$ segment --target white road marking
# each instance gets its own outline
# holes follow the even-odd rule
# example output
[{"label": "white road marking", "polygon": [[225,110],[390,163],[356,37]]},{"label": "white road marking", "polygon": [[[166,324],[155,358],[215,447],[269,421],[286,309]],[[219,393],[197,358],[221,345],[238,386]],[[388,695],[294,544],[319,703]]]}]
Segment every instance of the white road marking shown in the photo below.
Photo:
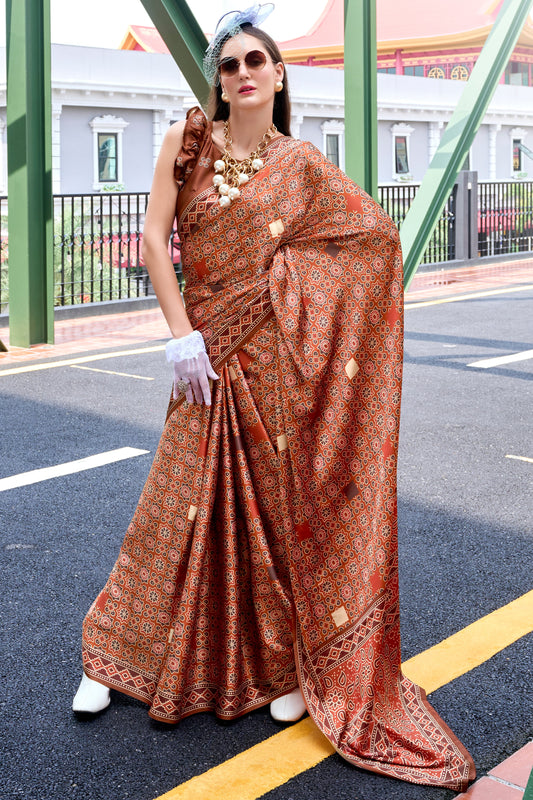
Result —
[{"label": "white road marking", "polygon": [[128,447],[123,447],[84,458],[49,467],[33,470],[4,478],[0,480],[0,492],[28,485],[57,477],[68,475],[149,453],[149,451]]},{"label": "white road marking", "polygon": [[73,368],[90,371],[126,377],[150,381],[154,381],[154,377],[148,377],[142,376],[126,373],[114,371],[88,367],[76,364],[72,364],[70,368]]},{"label": "white road marking", "polygon": [[417,302],[406,299],[405,309],[420,308],[436,305],[463,301],[467,300],[499,295],[514,292],[524,291],[533,289],[533,285],[529,284],[528,285],[508,288],[485,291],[453,296],[439,299]]},{"label": "white road marking", "polygon": [[533,463],[533,458],[524,457],[522,456],[511,455],[507,455],[504,457],[511,459],[519,460],[530,463]]},{"label": "white road marking", "polygon": [[166,345],[155,346],[103,353],[86,356],[80,356],[58,361],[34,364],[2,370],[0,365],[0,379],[4,376],[44,370],[77,364],[81,364],[106,359],[137,354],[150,353],[164,351]]},{"label": "white road marking", "polygon": [[533,349],[503,356],[478,360],[467,365],[468,367],[483,368],[481,369],[495,367],[515,362],[532,359],[533,357]]}]

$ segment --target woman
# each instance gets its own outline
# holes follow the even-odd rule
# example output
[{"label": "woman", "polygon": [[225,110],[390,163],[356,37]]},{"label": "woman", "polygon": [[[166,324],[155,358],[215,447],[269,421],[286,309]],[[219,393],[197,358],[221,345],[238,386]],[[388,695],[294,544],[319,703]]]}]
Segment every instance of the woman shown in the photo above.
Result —
[{"label": "woman", "polygon": [[[196,108],[167,132],[157,164],[144,233],[144,257],[173,338],[166,347],[175,369],[174,390],[163,435],[149,476],[111,577],[86,617],[83,636],[84,678],[73,708],[96,711],[108,705],[110,686],[146,701],[152,718],[171,722],[208,708],[228,720],[269,702],[276,719],[295,720],[307,710],[341,755],[358,766],[413,782],[463,789],[475,773],[470,757],[427,702],[424,693],[401,674],[397,577],[396,466],[402,358],[402,270],[397,230],[379,206],[309,144],[291,139],[287,80],[278,47],[255,24],[258,7],[227,19],[208,50],[207,67],[212,66],[211,122]],[[176,214],[182,247],[186,307],[185,311],[166,246]]]}]

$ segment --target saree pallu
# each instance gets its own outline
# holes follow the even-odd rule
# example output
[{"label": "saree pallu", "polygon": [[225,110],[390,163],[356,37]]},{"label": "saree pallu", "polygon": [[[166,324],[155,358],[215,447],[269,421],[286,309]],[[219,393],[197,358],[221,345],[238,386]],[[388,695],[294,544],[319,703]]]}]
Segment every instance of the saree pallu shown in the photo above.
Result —
[{"label": "saree pallu", "polygon": [[475,776],[470,756],[430,706],[423,691],[401,674],[397,561],[396,469],[402,363],[402,264],[397,230],[379,206],[309,144],[285,138],[270,143],[262,170],[243,188],[241,199],[222,211],[210,187],[191,200],[179,218],[187,311],[193,327],[201,331],[220,379],[213,384],[212,407],[172,401],[154,462],[111,576],[85,618],[83,638],[84,669],[89,676],[149,703],[152,718],[172,722],[208,708],[227,720],[267,703],[300,684],[310,715],[338,752],[355,765],[408,781],[462,789]]}]

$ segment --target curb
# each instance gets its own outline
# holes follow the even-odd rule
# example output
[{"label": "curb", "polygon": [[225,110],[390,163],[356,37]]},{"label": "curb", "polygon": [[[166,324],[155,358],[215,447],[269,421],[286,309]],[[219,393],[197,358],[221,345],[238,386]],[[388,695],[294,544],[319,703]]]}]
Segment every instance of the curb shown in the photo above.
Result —
[{"label": "curb", "polygon": [[487,774],[472,784],[466,792],[455,796],[455,800],[533,800],[533,741],[531,741],[511,756],[495,767]]}]

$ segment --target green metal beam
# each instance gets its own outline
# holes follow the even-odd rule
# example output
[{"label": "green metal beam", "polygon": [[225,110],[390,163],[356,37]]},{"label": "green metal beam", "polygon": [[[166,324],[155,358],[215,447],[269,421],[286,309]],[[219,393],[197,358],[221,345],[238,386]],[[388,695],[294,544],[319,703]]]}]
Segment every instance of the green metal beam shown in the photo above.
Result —
[{"label": "green metal beam", "polygon": [[347,175],[357,183],[369,194],[377,199],[377,174],[378,170],[377,147],[377,75],[376,0],[344,0],[344,83],[345,105],[345,168]]},{"label": "green metal beam", "polygon": [[25,347],[42,342],[52,343],[54,334],[53,239],[53,212],[51,166],[51,99],[50,0],[6,0],[8,185],[9,273],[9,301],[10,341],[12,345]]},{"label": "green metal beam", "polygon": [[205,109],[210,87],[202,71],[203,58],[208,42],[195,17],[185,0],[141,0],[146,10],[171,53],[176,63],[199,102]]},{"label": "green metal beam", "polygon": [[453,114],[442,136],[440,144],[432,160],[421,185],[402,225],[400,233],[404,257],[404,281],[406,290],[414,275],[432,234],[439,217],[488,107],[500,78],[515,47],[518,38],[533,4],[532,0],[505,0]]},{"label": "green metal beam", "polygon": [[532,769],[526,786],[524,791],[523,800],[533,800],[533,769]]}]

